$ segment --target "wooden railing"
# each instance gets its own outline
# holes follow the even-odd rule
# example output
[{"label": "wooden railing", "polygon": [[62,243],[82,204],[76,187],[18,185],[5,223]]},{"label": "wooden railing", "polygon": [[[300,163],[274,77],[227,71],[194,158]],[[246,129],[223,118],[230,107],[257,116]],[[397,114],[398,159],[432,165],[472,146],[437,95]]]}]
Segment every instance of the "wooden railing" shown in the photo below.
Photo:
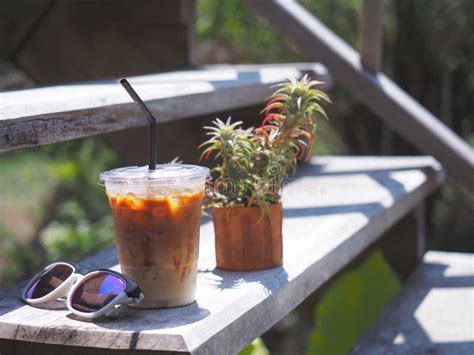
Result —
[{"label": "wooden railing", "polygon": [[379,28],[379,32],[363,40],[361,45],[363,56],[361,62],[361,56],[343,40],[334,33],[297,2],[285,0],[245,0],[257,13],[271,22],[277,30],[290,39],[299,49],[326,66],[335,80],[348,90],[389,126],[417,148],[421,152],[432,155],[446,167],[448,174],[459,180],[474,193],[474,149],[446,126],[436,117],[399,87],[389,78],[380,72],[380,19],[373,18],[372,15],[381,12],[381,1],[372,0],[365,3],[363,12],[366,22],[361,33],[368,33]]}]

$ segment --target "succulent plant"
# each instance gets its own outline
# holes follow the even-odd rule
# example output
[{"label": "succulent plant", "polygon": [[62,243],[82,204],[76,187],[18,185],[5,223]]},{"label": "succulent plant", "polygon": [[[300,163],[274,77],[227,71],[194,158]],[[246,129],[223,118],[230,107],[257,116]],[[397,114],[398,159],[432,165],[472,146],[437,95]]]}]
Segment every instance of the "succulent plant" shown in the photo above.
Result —
[{"label": "succulent plant", "polygon": [[219,119],[213,120],[213,126],[204,127],[210,138],[199,146],[203,149],[201,159],[213,157],[221,163],[212,170],[216,176],[212,188],[208,189],[205,203],[206,207],[258,206],[265,210],[271,204],[280,202],[282,186],[290,171],[294,171],[299,159],[309,159],[314,146],[314,134],[316,130],[318,117],[328,117],[321,105],[321,101],[331,102],[329,98],[323,91],[314,88],[322,82],[310,80],[306,75],[300,80],[292,79],[276,86],[277,90],[269,99],[262,113],[264,117],[261,127],[242,129],[242,121],[232,122],[230,116],[226,122]]}]

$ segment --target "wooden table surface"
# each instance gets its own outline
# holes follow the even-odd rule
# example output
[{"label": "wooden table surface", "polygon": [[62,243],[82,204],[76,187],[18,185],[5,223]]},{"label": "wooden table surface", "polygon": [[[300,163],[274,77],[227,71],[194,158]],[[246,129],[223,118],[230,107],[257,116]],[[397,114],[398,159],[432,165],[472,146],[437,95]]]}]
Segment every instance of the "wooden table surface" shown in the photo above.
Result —
[{"label": "wooden table surface", "polygon": [[[23,284],[0,293],[0,338],[20,341],[33,342],[105,349],[134,349],[199,353],[235,353],[264,332],[286,315],[327,280],[357,256],[395,223],[421,203],[444,180],[444,173],[439,164],[431,157],[318,157],[299,169],[299,179],[290,181],[285,188],[283,196],[285,215],[283,227],[284,241],[284,266],[256,272],[230,272],[215,269],[213,231],[212,222],[204,220],[202,224],[197,294],[197,302],[185,307],[162,310],[140,310],[122,307],[119,318],[87,322],[75,319],[60,301],[47,305],[42,309],[22,304],[19,299]],[[118,268],[115,249],[111,248],[82,262],[85,268],[104,267]]]}]

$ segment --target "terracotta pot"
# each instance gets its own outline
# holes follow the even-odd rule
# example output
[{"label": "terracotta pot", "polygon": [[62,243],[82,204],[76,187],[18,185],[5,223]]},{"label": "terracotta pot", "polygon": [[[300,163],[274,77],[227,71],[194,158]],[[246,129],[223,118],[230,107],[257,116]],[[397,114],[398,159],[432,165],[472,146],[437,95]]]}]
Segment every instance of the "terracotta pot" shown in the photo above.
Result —
[{"label": "terracotta pot", "polygon": [[212,212],[215,232],[216,257],[217,267],[228,270],[240,271],[265,269],[282,265],[282,203],[270,205],[270,215],[262,215],[262,210],[258,207],[243,207],[213,208]]}]

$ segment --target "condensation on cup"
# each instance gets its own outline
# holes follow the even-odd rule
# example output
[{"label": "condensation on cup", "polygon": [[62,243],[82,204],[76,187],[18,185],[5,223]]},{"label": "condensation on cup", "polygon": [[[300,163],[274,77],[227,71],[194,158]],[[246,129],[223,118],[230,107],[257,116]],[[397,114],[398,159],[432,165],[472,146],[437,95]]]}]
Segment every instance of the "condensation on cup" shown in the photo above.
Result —
[{"label": "condensation on cup", "polygon": [[144,295],[144,300],[133,307],[146,308],[163,308],[187,305],[195,301],[201,208],[205,187],[205,183],[209,176],[209,169],[200,166],[180,164],[156,165],[156,170],[150,170],[146,167],[126,167],[104,172],[100,175],[100,183],[105,186],[113,216],[119,261],[122,272],[133,279],[140,287]]}]

